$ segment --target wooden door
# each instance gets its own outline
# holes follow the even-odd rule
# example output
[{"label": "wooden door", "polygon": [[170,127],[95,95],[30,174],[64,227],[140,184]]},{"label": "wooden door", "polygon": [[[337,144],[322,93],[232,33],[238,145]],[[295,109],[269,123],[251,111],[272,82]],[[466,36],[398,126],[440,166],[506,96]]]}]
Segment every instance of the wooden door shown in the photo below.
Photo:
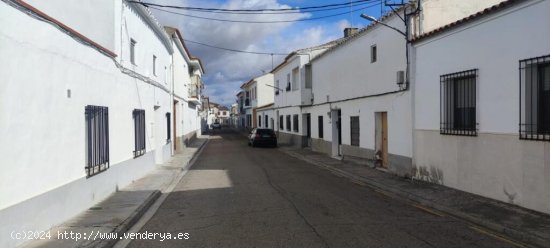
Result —
[{"label": "wooden door", "polygon": [[387,112],[382,112],[381,114],[382,130],[381,128],[382,134],[381,132],[382,146],[382,167],[387,168],[388,166],[388,129],[387,116]]}]

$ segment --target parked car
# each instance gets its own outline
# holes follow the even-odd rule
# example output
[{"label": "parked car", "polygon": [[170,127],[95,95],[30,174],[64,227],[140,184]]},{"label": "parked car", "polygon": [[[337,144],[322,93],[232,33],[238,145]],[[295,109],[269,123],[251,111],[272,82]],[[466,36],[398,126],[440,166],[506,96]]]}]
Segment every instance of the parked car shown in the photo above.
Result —
[{"label": "parked car", "polygon": [[278,146],[277,145],[277,138],[275,133],[273,129],[266,129],[254,128],[250,133],[248,139],[248,145],[253,147],[263,145],[274,147]]},{"label": "parked car", "polygon": [[213,129],[221,129],[221,124],[216,122],[212,124],[211,127]]}]

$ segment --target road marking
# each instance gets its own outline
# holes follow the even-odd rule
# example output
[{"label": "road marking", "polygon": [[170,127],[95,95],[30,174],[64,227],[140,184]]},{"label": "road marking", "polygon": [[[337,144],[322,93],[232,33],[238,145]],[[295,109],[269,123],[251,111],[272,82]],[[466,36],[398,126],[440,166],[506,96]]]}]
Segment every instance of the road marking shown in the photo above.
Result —
[{"label": "road marking", "polygon": [[430,214],[435,215],[440,217],[444,217],[445,215],[439,212],[425,207],[417,204],[412,205],[416,208],[426,212]]},{"label": "road marking", "polygon": [[516,242],[503,237],[491,232],[487,230],[485,230],[479,227],[474,226],[470,226],[471,229],[496,239],[507,243],[513,245],[517,247],[526,248],[526,246]]}]

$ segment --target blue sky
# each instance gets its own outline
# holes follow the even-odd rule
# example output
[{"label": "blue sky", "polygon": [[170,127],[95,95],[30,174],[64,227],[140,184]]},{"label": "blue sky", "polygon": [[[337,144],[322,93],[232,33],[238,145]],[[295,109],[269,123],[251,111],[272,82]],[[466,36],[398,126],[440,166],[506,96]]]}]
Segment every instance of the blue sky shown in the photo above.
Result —
[{"label": "blue sky", "polygon": [[[343,13],[347,14],[311,21],[270,24],[230,23],[180,16],[160,11],[152,10],[161,24],[178,28],[182,32],[185,39],[227,48],[251,51],[282,53],[287,53],[297,49],[318,45],[343,36],[343,28],[352,26],[362,28],[370,23],[359,16],[362,12],[379,18],[382,9],[379,3],[374,6],[349,14],[350,8],[336,9],[327,11],[278,15],[241,15],[215,14],[200,12],[193,12],[170,9],[168,10],[188,14],[221,19],[267,21],[282,20],[297,20],[307,18],[312,18]],[[186,43],[192,54],[200,58],[205,66],[206,74],[203,78],[206,85],[205,95],[209,96],[212,101],[228,106],[235,102],[235,97],[242,83],[262,74],[262,71],[270,71],[272,66],[270,55],[257,55],[237,53],[219,50],[190,43]],[[313,6],[340,3],[349,3],[350,0],[216,0],[142,0],[148,2],[181,6],[238,9],[286,8],[293,7]],[[353,9],[365,8],[376,3],[366,3],[360,5],[354,4]],[[281,62],[284,56],[274,56],[275,66]]]}]

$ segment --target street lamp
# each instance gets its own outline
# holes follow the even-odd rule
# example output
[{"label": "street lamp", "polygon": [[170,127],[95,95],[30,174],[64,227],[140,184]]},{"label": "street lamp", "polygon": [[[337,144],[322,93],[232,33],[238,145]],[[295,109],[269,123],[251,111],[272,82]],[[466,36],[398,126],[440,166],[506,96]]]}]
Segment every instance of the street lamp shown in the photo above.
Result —
[{"label": "street lamp", "polygon": [[394,30],[399,33],[402,34],[407,40],[407,34],[404,32],[394,27],[388,25],[382,22],[379,22],[375,17],[366,15],[365,14],[361,14],[360,17],[361,17],[368,20],[376,23],[387,27]]}]

